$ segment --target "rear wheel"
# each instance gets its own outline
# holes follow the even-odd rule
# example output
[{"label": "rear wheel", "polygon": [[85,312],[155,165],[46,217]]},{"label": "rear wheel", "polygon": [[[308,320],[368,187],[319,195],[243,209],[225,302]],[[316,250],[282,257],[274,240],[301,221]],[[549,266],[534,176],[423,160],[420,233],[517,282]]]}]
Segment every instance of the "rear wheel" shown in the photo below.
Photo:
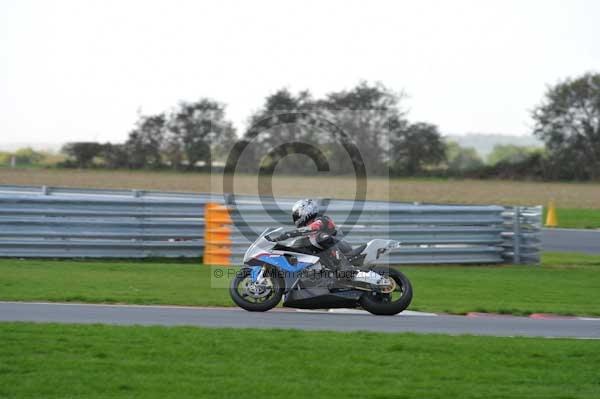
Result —
[{"label": "rear wheel", "polygon": [[394,315],[399,313],[406,309],[411,303],[413,293],[412,286],[409,280],[404,274],[397,270],[392,268],[375,268],[372,270],[394,281],[388,290],[383,290],[383,292],[367,292],[361,296],[360,303],[363,308],[373,314],[378,315]]},{"label": "rear wheel", "polygon": [[277,276],[265,276],[261,283],[253,282],[251,278],[251,269],[247,268],[242,268],[236,275],[236,277],[232,280],[230,288],[230,296],[235,303],[242,308],[248,311],[268,311],[277,305],[280,301],[283,295],[284,289],[284,284],[282,279]]}]

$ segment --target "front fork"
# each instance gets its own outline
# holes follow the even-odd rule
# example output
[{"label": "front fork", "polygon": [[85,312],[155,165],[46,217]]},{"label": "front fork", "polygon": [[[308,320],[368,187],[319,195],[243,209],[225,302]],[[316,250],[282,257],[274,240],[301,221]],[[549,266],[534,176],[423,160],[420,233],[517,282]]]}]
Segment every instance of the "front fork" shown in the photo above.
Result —
[{"label": "front fork", "polygon": [[253,283],[262,282],[263,277],[265,269],[265,267],[263,266],[252,266],[251,269],[250,278]]}]

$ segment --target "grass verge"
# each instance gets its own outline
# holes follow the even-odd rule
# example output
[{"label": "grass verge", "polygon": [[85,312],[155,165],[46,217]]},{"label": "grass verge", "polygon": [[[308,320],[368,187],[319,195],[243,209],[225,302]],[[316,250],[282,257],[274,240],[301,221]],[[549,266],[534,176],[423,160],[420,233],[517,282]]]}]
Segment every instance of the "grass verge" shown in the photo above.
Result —
[{"label": "grass verge", "polygon": [[[415,310],[461,314],[471,311],[514,314],[547,313],[600,316],[600,256],[557,253],[544,254],[542,266],[416,266],[399,268],[412,280],[415,293],[410,309]],[[129,262],[24,260],[4,259],[0,261],[0,300],[150,304],[162,304],[204,306],[234,306],[227,292],[227,275],[232,269],[223,269],[225,277],[215,278],[214,273],[221,270],[194,264]]]},{"label": "grass verge", "polygon": [[600,341],[546,339],[363,333],[309,332],[282,330],[247,330],[124,326],[0,323],[0,333],[3,343],[0,347],[0,397],[7,398],[188,398],[210,397],[215,398],[265,397],[310,398],[449,398],[591,398],[600,396]]},{"label": "grass verge", "polygon": [[[588,209],[566,208],[557,208],[556,212],[558,221],[558,227],[565,228],[588,229],[600,229],[600,209]],[[543,221],[546,222],[547,209],[545,206],[544,211]]]}]

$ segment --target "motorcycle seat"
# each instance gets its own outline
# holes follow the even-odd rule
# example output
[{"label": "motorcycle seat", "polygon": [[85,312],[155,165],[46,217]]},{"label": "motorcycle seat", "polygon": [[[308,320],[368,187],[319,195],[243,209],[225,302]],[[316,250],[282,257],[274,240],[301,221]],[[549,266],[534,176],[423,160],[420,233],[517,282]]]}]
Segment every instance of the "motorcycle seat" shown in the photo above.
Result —
[{"label": "motorcycle seat", "polygon": [[349,258],[356,256],[357,256],[366,248],[367,244],[363,244],[359,246],[346,253],[344,253],[345,256]]}]

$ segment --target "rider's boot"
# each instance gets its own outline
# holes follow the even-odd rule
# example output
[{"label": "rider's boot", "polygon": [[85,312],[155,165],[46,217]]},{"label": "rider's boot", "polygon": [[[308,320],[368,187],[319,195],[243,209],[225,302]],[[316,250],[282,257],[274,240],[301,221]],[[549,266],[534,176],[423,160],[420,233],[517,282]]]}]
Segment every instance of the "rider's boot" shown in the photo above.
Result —
[{"label": "rider's boot", "polygon": [[334,270],[336,279],[342,281],[351,281],[354,277],[358,271],[354,267],[336,247],[331,249],[327,250],[325,256],[328,264],[330,264]]}]

